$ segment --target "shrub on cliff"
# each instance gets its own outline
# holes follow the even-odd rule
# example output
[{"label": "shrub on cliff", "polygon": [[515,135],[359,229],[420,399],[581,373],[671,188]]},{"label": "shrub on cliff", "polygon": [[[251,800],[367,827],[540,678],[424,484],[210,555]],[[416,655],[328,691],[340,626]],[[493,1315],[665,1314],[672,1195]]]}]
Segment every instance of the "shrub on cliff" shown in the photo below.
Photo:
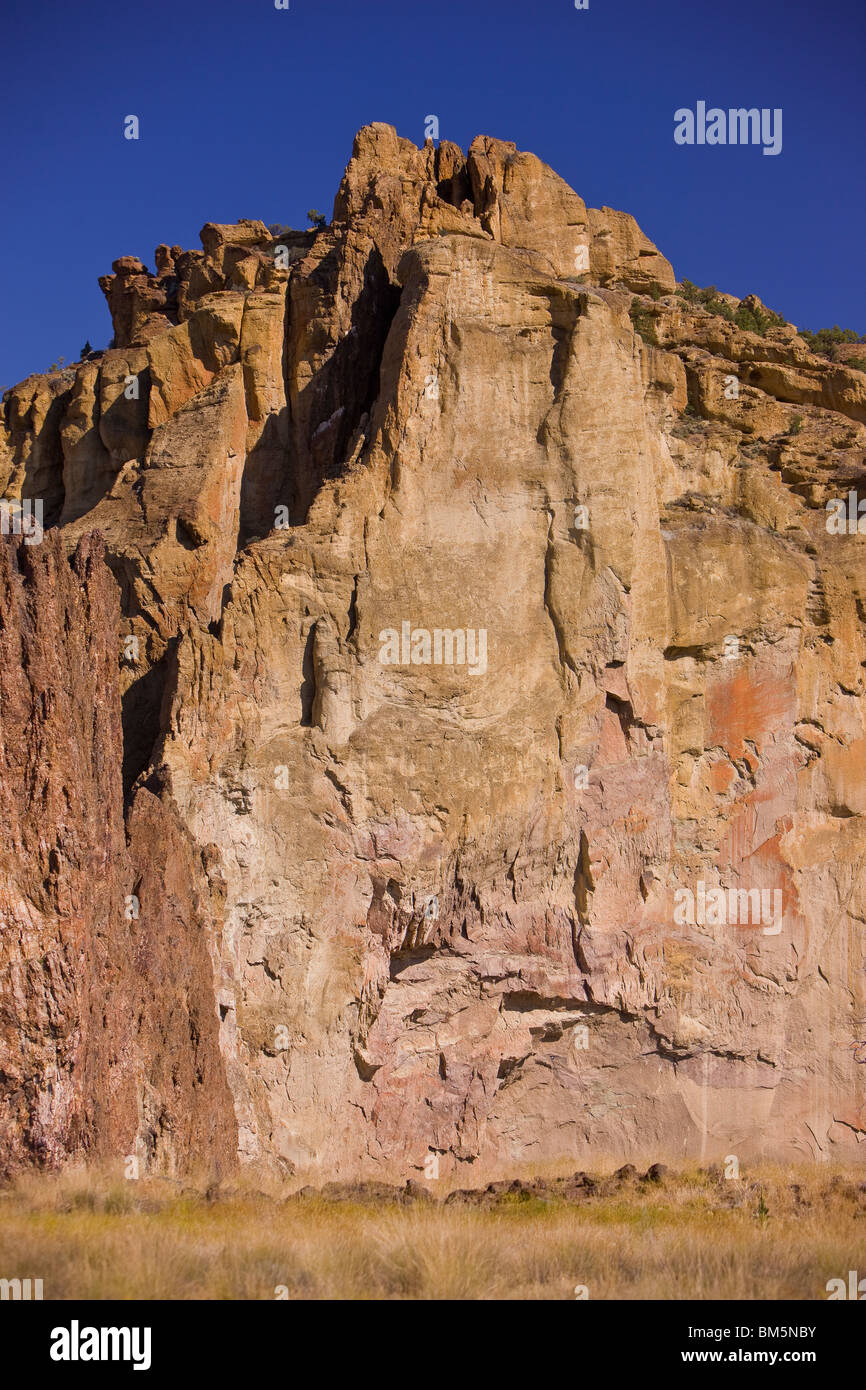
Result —
[{"label": "shrub on cliff", "polygon": [[721,296],[716,286],[700,287],[685,278],[677,289],[677,294],[693,307],[703,307],[709,313],[734,323],[740,328],[764,336],[770,327],[783,326],[787,322],[783,316],[760,305],[754,296],[745,297],[751,301],[748,305],[745,299],[740,301],[736,309]]},{"label": "shrub on cliff", "polygon": [[659,341],[655,329],[655,319],[651,312],[637,300],[633,300],[629,312],[630,319],[635,330],[645,342],[653,346],[659,346]]},{"label": "shrub on cliff", "polygon": [[[837,324],[831,328],[822,328],[814,332],[807,329],[800,329],[799,334],[806,342],[812,351],[818,355],[831,356],[830,350],[835,346],[844,343],[866,343],[866,335],[861,336],[851,329],[841,329]],[[863,359],[852,359],[851,365],[856,365]]]}]

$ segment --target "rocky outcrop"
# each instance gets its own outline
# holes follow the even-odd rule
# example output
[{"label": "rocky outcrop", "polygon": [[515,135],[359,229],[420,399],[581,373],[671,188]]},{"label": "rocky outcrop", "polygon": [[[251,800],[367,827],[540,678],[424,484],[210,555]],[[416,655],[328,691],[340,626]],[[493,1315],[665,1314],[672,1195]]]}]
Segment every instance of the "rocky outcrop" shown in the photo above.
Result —
[{"label": "rocky outcrop", "polygon": [[116,587],[95,539],[80,542],[70,567],[56,531],[39,546],[0,544],[0,802],[5,830],[0,886],[0,1172],[32,1163],[53,1168],[69,1160],[118,1161],[130,1177],[142,1172],[228,1171],[235,1161],[236,1126],[217,1042],[212,951],[218,918],[198,851],[169,803],[147,787],[137,789],[125,823],[121,782],[122,738],[118,672],[119,607]]},{"label": "rocky outcrop", "polygon": [[[158,248],[156,276],[123,258],[104,284],[115,323],[115,347],[71,372],[16,386],[6,402],[5,489],[15,497],[38,478],[69,550],[98,526],[121,594],[123,751],[129,834],[170,849],[175,907],[148,927],[159,971],[215,924],[216,983],[202,1017],[217,1025],[242,1158],[316,1178],[406,1180],[430,1170],[605,1159],[857,1156],[866,1130],[866,1094],[858,1044],[866,1035],[864,755],[866,571],[862,533],[828,529],[827,503],[866,488],[863,372],[812,355],[791,324],[751,333],[677,294],[672,268],[627,214],[590,208],[542,162],[497,139],[417,149],[386,125],[360,131],[328,227],[274,238],[259,222],[204,227],[201,253]],[[195,1094],[196,1066],[176,1083]]]}]

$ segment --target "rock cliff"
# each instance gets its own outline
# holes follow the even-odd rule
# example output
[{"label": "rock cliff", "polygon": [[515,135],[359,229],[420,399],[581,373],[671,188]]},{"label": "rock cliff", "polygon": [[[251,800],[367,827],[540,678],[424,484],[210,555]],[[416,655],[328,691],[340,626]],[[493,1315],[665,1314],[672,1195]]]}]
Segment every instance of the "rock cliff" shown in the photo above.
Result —
[{"label": "rock cliff", "polygon": [[235,1162],[236,1126],[219,1050],[214,1001],[215,928],[204,871],[172,805],[161,797],[157,779],[136,789],[124,815],[121,772],[123,750],[117,648],[120,614],[116,586],[93,537],[79,542],[70,566],[56,529],[38,546],[0,546],[0,807],[4,828],[0,882],[0,1173],[25,1165],[57,1166],[68,1160],[95,1161],[122,1158],[128,1177],[150,1170],[172,1174],[198,1169],[227,1172]]},{"label": "rock cliff", "polygon": [[250,1160],[294,1176],[392,1178],[606,1159],[857,1157],[866,1136],[866,697],[866,517],[857,531],[858,499],[866,496],[866,373],[814,355],[789,323],[752,333],[679,293],[672,267],[627,213],[592,209],[540,160],[496,139],[418,149],[384,124],[360,131],[327,227],[275,236],[260,222],[204,226],[201,251],[157,247],[154,272],[125,256],[101,282],[115,326],[112,346],[69,369],[25,380],[4,397],[0,493],[43,503],[42,546],[7,540],[2,564],[0,793],[11,838],[0,862],[0,1146],[6,1164],[135,1151],[156,1172]]}]

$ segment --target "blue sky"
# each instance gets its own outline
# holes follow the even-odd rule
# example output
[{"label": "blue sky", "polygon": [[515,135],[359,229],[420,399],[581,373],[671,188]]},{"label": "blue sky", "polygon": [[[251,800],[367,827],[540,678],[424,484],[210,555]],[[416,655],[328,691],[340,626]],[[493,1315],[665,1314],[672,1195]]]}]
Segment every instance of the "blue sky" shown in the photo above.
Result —
[{"label": "blue sky", "polygon": [[[478,132],[512,140],[546,160],[591,204],[629,210],[682,276],[740,295],[752,292],[802,327],[838,324],[866,332],[864,129],[863,73],[866,68],[866,10],[862,0],[592,0],[584,12],[567,0],[295,0],[277,12],[272,0],[153,0],[148,6],[96,0],[81,5],[49,1],[6,9],[0,117],[5,160],[0,259],[5,328],[0,345],[0,385],[9,385],[61,357],[75,359],[84,340],[105,347],[112,329],[97,279],[120,254],[137,254],[151,267],[158,242],[196,247],[202,223],[251,217],[303,227],[310,206],[328,213],[357,128],[373,119],[387,121],[420,145],[427,114],[438,115],[441,135],[466,146]],[[676,146],[673,113],[700,100],[710,106],[783,108],[783,149],[777,157],[764,156],[760,147]],[[139,115],[140,140],[123,139],[123,119]]]}]

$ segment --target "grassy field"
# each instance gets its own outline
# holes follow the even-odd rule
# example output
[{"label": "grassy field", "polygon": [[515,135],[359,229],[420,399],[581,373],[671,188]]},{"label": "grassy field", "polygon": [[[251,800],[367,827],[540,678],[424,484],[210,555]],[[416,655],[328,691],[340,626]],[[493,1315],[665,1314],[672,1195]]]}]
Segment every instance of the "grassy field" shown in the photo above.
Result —
[{"label": "grassy field", "polygon": [[702,1170],[667,1175],[660,1183],[607,1180],[579,1199],[519,1192],[486,1197],[479,1205],[467,1202],[330,1201],[310,1196],[276,1199],[236,1189],[205,1195],[160,1181],[111,1182],[86,1174],[26,1179],[0,1192],[0,1277],[43,1278],[45,1299],[411,1299],[574,1299],[580,1285],[591,1299],[826,1299],[826,1281],[857,1268],[866,1274],[866,1186],[862,1175],[820,1167],[753,1170],[735,1182]]}]

